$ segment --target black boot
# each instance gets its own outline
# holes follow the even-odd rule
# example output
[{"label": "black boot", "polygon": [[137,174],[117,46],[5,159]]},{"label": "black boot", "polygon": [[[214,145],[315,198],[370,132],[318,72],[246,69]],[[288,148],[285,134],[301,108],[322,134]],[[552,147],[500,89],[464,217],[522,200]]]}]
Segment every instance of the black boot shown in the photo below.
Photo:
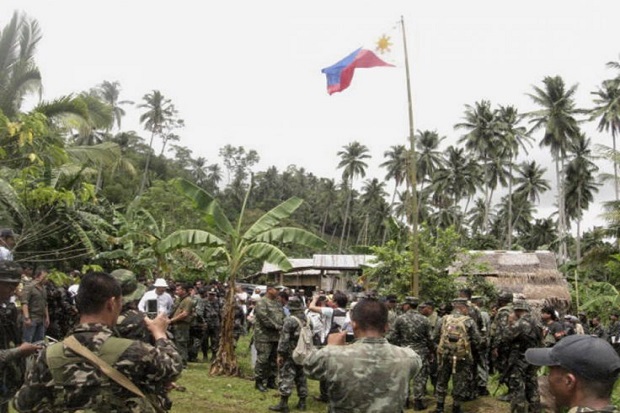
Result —
[{"label": "black boot", "polygon": [[305,411],[306,409],[306,398],[304,397],[300,397],[297,405],[296,408],[301,411]]},{"label": "black boot", "polygon": [[455,402],[453,405],[452,412],[455,413],[463,413],[462,408],[461,410],[461,405],[459,403]]},{"label": "black boot", "polygon": [[256,379],[255,382],[255,389],[259,390],[261,392],[266,392],[267,390],[263,384],[262,380],[260,379]]},{"label": "black boot", "polygon": [[435,413],[444,413],[444,402],[442,401],[438,401],[436,407]]},{"label": "black boot", "polygon": [[288,402],[288,396],[281,396],[279,404],[275,406],[271,406],[270,405],[269,410],[273,411],[289,413]]},{"label": "black boot", "polygon": [[421,399],[415,399],[414,402],[413,410],[416,411],[421,411],[426,409],[427,407],[423,402]]}]

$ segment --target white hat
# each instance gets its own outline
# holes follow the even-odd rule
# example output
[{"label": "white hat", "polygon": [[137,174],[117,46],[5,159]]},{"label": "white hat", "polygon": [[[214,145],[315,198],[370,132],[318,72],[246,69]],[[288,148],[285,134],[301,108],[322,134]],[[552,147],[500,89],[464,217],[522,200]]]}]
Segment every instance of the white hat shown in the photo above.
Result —
[{"label": "white hat", "polygon": [[154,284],[152,285],[155,287],[161,287],[168,288],[168,286],[166,282],[163,278],[157,278]]}]

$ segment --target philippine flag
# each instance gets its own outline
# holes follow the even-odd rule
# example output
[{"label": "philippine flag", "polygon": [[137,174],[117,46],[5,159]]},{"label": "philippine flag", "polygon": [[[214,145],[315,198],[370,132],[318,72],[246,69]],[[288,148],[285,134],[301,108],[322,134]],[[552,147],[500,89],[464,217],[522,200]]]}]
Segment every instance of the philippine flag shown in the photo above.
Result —
[{"label": "philippine flag", "polygon": [[355,68],[369,68],[383,66],[395,66],[382,60],[373,52],[366,49],[360,48],[355,51],[343,59],[333,65],[321,70],[327,77],[327,90],[330,95],[334,93],[343,91],[350,85],[354,72]]}]

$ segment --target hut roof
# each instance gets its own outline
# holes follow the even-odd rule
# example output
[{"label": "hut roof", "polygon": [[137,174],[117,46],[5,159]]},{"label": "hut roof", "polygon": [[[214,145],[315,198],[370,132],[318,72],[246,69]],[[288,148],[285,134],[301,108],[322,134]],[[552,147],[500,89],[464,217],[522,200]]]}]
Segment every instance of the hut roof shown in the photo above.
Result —
[{"label": "hut roof", "polygon": [[522,252],[518,251],[470,251],[459,256],[456,261],[448,270],[450,274],[478,275],[482,276],[500,290],[509,291],[515,294],[521,294],[529,301],[539,305],[549,304],[561,307],[567,307],[570,303],[570,295],[566,281],[557,268],[554,252],[546,251]]},{"label": "hut roof", "polygon": [[[320,273],[321,270],[332,271],[358,271],[365,267],[369,267],[377,265],[372,262],[376,256],[368,255],[320,255],[316,254],[310,259],[289,259],[292,265],[291,270],[285,272],[286,274],[299,273],[309,274],[310,273]],[[280,273],[284,271],[278,266],[265,262],[260,273],[265,274]]]}]

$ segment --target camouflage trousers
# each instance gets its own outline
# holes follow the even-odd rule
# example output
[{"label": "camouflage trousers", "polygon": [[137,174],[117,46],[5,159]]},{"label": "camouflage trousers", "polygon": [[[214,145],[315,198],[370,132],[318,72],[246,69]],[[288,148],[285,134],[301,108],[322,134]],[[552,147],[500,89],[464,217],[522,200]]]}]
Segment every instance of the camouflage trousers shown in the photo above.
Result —
[{"label": "camouflage trousers", "polygon": [[174,335],[174,342],[180,355],[181,355],[184,365],[187,364],[188,358],[188,349],[190,338],[190,331],[189,326],[175,326],[173,331]]},{"label": "camouflage trousers", "polygon": [[512,367],[509,375],[507,379],[509,391],[512,396],[511,401],[511,413],[539,413],[541,410],[540,396],[538,388],[537,373],[537,366],[525,365],[525,360],[520,363],[515,363]]},{"label": "camouflage trousers", "polygon": [[254,371],[255,371],[255,380],[270,381],[275,380],[277,363],[277,353],[278,341],[272,342],[254,342],[257,354],[257,358]]},{"label": "camouflage trousers", "polygon": [[426,393],[426,386],[429,376],[430,367],[430,363],[428,351],[419,350],[413,349],[420,357],[422,361],[422,364],[420,369],[416,375],[413,380],[413,396],[415,400],[422,400]]},{"label": "camouflage trousers", "polygon": [[220,326],[218,325],[213,326],[207,325],[207,327],[202,340],[202,349],[204,360],[206,360],[208,351],[211,350],[212,357],[215,357],[219,347],[220,333]]},{"label": "camouflage trousers", "polygon": [[279,391],[281,396],[287,397],[292,394],[293,386],[296,386],[297,390],[297,394],[299,398],[306,398],[308,394],[307,380],[302,365],[298,365],[289,357],[285,357],[282,365],[279,370],[279,377],[280,381],[279,386]]},{"label": "camouflage trousers", "polygon": [[469,399],[471,392],[470,387],[476,383],[472,381],[473,361],[470,359],[458,359],[455,363],[450,355],[439,356],[436,392],[438,402],[444,401],[448,391],[448,384],[451,377],[453,382],[452,396],[455,402],[465,401]]}]

